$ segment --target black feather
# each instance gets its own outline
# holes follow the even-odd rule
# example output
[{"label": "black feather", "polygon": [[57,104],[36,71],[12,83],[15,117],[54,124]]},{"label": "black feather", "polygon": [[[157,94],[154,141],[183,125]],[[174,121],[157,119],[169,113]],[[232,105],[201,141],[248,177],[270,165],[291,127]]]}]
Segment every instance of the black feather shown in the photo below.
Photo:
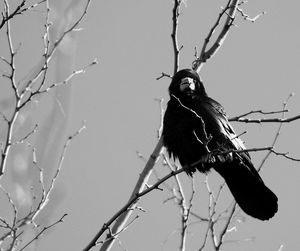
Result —
[{"label": "black feather", "polygon": [[[206,172],[213,168],[224,178],[228,186],[236,201],[244,212],[254,217],[262,220],[266,220],[274,216],[278,208],[276,195],[266,186],[251,162],[250,155],[246,152],[231,152],[217,157],[209,163],[194,163],[205,157],[210,153],[217,151],[244,150],[245,146],[235,133],[233,129],[229,123],[223,108],[218,102],[207,96],[204,86],[199,76],[195,71],[188,69],[184,69],[175,74],[169,88],[170,99],[164,117],[164,123],[163,134],[164,144],[170,156],[174,158],[178,158],[182,166],[189,166],[186,172],[191,176],[197,169],[201,172]],[[194,80],[195,88],[187,86]]]}]

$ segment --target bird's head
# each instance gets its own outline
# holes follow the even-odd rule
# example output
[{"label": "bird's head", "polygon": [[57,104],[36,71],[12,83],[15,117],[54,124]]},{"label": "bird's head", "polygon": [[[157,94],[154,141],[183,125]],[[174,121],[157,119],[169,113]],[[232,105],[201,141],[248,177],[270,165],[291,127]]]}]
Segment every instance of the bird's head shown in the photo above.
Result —
[{"label": "bird's head", "polygon": [[194,71],[190,69],[184,69],[179,71],[173,76],[172,81],[169,87],[169,94],[177,97],[180,98],[184,97],[185,98],[193,98],[201,96],[205,96],[207,95],[205,89],[201,80],[198,74]]}]

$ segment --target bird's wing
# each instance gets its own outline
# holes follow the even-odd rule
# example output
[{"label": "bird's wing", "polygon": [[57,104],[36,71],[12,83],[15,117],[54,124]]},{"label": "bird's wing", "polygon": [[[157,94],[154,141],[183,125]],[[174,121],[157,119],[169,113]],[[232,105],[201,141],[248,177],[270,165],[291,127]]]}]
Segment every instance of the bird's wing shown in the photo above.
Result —
[{"label": "bird's wing", "polygon": [[[235,199],[241,208],[248,214],[256,218],[263,220],[267,220],[274,216],[278,209],[278,200],[275,194],[267,187],[265,185],[259,174],[252,163],[248,152],[242,151],[244,152],[236,152],[232,153],[232,161],[226,161],[214,167],[214,168],[224,179]],[[223,108],[219,103],[211,99],[207,99],[202,106],[206,111],[215,121],[215,122],[224,138],[217,136],[217,141],[225,142],[225,150],[229,150],[233,149],[240,150],[246,149],[243,143],[238,137],[229,123]]]},{"label": "bird's wing", "polygon": [[211,120],[213,120],[215,124],[218,128],[216,130],[223,134],[226,139],[231,141],[232,144],[235,149],[238,150],[246,149],[243,142],[242,141],[235,132],[229,122],[224,109],[221,104],[220,104],[216,101],[208,97],[207,97],[202,104],[203,109],[205,109],[207,115],[211,117]]},{"label": "bird's wing", "polygon": [[[217,145],[224,145],[223,150],[242,150],[246,149],[241,139],[235,133],[227,118],[226,114],[223,107],[216,101],[208,97],[201,106],[205,111],[206,117],[214,121],[215,131],[219,131],[219,134],[215,133],[214,132],[213,137],[216,137]],[[234,154],[235,158],[238,158],[251,173],[260,180],[262,181],[257,172],[251,161],[250,155],[246,150],[241,152],[235,152]]]}]

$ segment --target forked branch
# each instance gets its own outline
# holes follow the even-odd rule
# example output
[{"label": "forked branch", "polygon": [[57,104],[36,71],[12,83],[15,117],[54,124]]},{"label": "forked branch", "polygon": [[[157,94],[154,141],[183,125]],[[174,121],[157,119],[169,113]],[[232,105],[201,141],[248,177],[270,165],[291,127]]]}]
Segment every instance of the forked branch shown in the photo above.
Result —
[{"label": "forked branch", "polygon": [[[192,69],[199,73],[200,70],[204,63],[214,55],[221,46],[223,43],[234,21],[236,12],[238,5],[238,0],[229,0],[226,6],[220,13],[217,19],[217,20],[211,29],[208,35],[205,39],[200,54],[192,64]],[[223,28],[213,44],[208,50],[207,47],[210,41],[212,36],[216,30],[216,29],[220,24],[221,19],[225,15],[227,15],[227,18],[224,24]]]}]

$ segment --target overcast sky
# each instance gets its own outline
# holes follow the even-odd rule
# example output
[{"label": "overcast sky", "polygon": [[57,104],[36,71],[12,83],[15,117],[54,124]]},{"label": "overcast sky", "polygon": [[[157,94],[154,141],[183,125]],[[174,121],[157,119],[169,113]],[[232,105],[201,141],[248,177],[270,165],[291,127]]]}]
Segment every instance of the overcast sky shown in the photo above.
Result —
[{"label": "overcast sky", "polygon": [[[145,162],[136,155],[137,150],[147,158],[151,153],[157,141],[157,130],[160,124],[160,108],[155,98],[164,98],[164,107],[168,100],[167,88],[170,82],[168,78],[156,79],[162,72],[173,74],[173,50],[171,42],[171,18],[173,1],[118,0],[102,1],[93,0],[84,21],[80,25],[83,29],[77,35],[76,70],[97,58],[99,63],[84,74],[75,78],[72,85],[71,115],[67,132],[71,133],[80,126],[82,119],[86,121],[87,129],[72,142],[67,152],[63,168],[57,184],[65,190],[65,199],[58,205],[53,220],[68,212],[65,222],[58,225],[40,241],[40,250],[82,250],[106,221],[127,201]],[[292,91],[296,94],[288,105],[290,117],[300,113],[299,61],[300,51],[299,12],[300,5],[296,0],[285,4],[281,1],[253,0],[243,6],[244,11],[251,16],[267,12],[254,23],[248,22],[238,16],[221,49],[201,70],[201,76],[209,96],[219,101],[225,108],[229,117],[258,109],[268,111],[281,110],[283,102]],[[265,182],[279,197],[279,211],[269,222],[261,222],[246,216],[246,223],[236,223],[237,232],[228,233],[226,240],[253,239],[224,245],[223,250],[278,250],[282,244],[284,250],[300,250],[299,234],[300,230],[299,210],[300,164],[272,155],[261,174]],[[155,191],[142,199],[140,204],[147,212],[139,212],[140,218],[120,237],[123,247],[130,251],[175,250],[179,245],[179,235],[176,231],[180,225],[179,211],[174,202],[162,203],[171,195],[167,192]],[[190,67],[194,57],[194,47],[200,49],[205,37],[226,1],[204,1],[186,0],[186,5],[182,5],[178,34],[179,45],[183,45],[180,58],[180,68]],[[43,14],[38,12],[25,19],[22,26],[16,25],[16,39],[23,42],[32,57],[24,62],[24,73],[42,53],[42,40],[40,46],[34,46],[28,37],[41,37]],[[238,133],[248,130],[243,137],[248,148],[270,146],[279,124],[232,124]],[[299,121],[284,125],[278,143],[278,152],[289,152],[291,156],[300,158]],[[203,226],[194,223],[189,230],[187,250],[197,250],[203,238]],[[203,175],[196,173],[197,195],[197,208],[204,215],[208,198],[203,195]],[[264,153],[251,153],[253,161],[257,166],[263,158]],[[162,176],[166,171],[159,162],[157,169]],[[112,250],[125,250],[116,244]],[[185,174],[181,174],[181,179],[186,180]],[[228,195],[228,203],[232,200]]]}]

